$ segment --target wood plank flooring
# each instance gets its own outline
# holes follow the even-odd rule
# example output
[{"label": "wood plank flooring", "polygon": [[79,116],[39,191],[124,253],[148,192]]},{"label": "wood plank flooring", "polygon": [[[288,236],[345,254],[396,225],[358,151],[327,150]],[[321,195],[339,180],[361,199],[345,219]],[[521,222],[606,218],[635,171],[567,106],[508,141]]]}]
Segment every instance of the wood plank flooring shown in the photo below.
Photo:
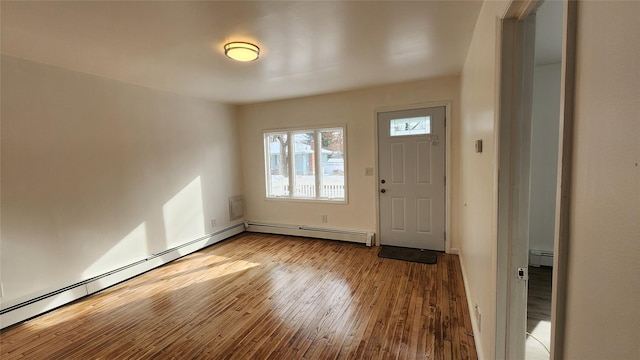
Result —
[{"label": "wood plank flooring", "polygon": [[143,358],[216,359],[477,359],[458,256],[439,253],[437,266],[378,258],[378,248],[339,242],[272,235],[245,233],[22,324],[4,330],[0,335],[0,359],[139,359]]},{"label": "wood plank flooring", "polygon": [[529,266],[529,273],[527,309],[527,331],[525,360],[546,360],[550,359],[550,355],[549,351],[551,342],[551,307],[552,285],[553,269],[550,267],[537,267]]}]

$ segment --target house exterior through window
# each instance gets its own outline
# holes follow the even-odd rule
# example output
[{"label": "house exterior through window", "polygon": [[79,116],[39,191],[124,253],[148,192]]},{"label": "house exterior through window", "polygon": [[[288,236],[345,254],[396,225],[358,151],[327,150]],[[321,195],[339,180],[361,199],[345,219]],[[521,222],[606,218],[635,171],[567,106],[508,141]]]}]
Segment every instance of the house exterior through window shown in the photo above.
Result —
[{"label": "house exterior through window", "polygon": [[324,128],[269,131],[264,133],[265,158],[266,192],[267,198],[312,200],[325,201],[346,202],[345,131],[344,126]]}]

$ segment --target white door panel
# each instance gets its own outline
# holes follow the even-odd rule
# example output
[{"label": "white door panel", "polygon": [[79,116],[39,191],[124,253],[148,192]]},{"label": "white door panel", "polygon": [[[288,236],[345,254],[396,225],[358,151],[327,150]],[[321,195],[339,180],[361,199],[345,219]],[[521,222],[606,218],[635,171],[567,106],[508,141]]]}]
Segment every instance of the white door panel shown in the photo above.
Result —
[{"label": "white door panel", "polygon": [[446,107],[419,109],[378,113],[379,186],[380,206],[379,216],[381,244],[444,251],[445,205],[445,121]]}]

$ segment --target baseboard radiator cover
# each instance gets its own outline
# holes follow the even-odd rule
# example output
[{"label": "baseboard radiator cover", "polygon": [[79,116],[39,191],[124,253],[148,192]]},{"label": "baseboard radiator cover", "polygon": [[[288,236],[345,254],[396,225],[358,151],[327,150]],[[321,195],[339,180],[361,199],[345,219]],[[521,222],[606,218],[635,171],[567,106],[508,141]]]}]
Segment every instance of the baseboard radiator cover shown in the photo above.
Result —
[{"label": "baseboard radiator cover", "polygon": [[[467,305],[472,327],[473,332],[473,336],[474,336],[480,333],[480,326],[479,319],[475,315],[475,309],[473,305],[472,296],[474,295],[471,291],[468,281],[467,272],[464,264],[462,251],[457,248],[452,248],[451,253],[458,256],[458,260],[460,264],[463,282],[464,287],[467,300]],[[484,354],[481,342],[478,337],[475,338],[476,352],[479,360],[484,360]]]},{"label": "baseboard radiator cover", "polygon": [[299,225],[278,224],[250,221],[245,221],[245,229],[250,232],[267,233],[283,235],[287,235],[334,240],[361,243],[367,246],[372,246],[374,239],[374,233],[372,232],[353,230],[327,228]]},{"label": "baseboard radiator cover", "polygon": [[554,255],[553,251],[531,249],[529,252],[529,265],[536,267],[544,266],[553,267],[553,259]]},{"label": "baseboard radiator cover", "polygon": [[0,329],[25,321],[59,307],[107,288],[189,254],[238,234],[244,232],[244,223],[239,223],[170,249],[149,256],[145,259],[51,292],[14,304],[2,304],[0,311]]}]

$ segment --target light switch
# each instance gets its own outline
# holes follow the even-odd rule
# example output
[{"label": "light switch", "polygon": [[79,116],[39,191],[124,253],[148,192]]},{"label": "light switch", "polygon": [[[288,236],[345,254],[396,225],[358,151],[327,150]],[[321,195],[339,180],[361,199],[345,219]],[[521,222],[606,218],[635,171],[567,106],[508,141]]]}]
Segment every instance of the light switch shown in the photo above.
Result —
[{"label": "light switch", "polygon": [[368,167],[370,168],[365,168],[365,176],[373,176],[374,174],[374,168]]},{"label": "light switch", "polygon": [[480,138],[479,140],[476,140],[475,145],[475,149],[476,153],[482,153],[482,150],[483,142]]}]

